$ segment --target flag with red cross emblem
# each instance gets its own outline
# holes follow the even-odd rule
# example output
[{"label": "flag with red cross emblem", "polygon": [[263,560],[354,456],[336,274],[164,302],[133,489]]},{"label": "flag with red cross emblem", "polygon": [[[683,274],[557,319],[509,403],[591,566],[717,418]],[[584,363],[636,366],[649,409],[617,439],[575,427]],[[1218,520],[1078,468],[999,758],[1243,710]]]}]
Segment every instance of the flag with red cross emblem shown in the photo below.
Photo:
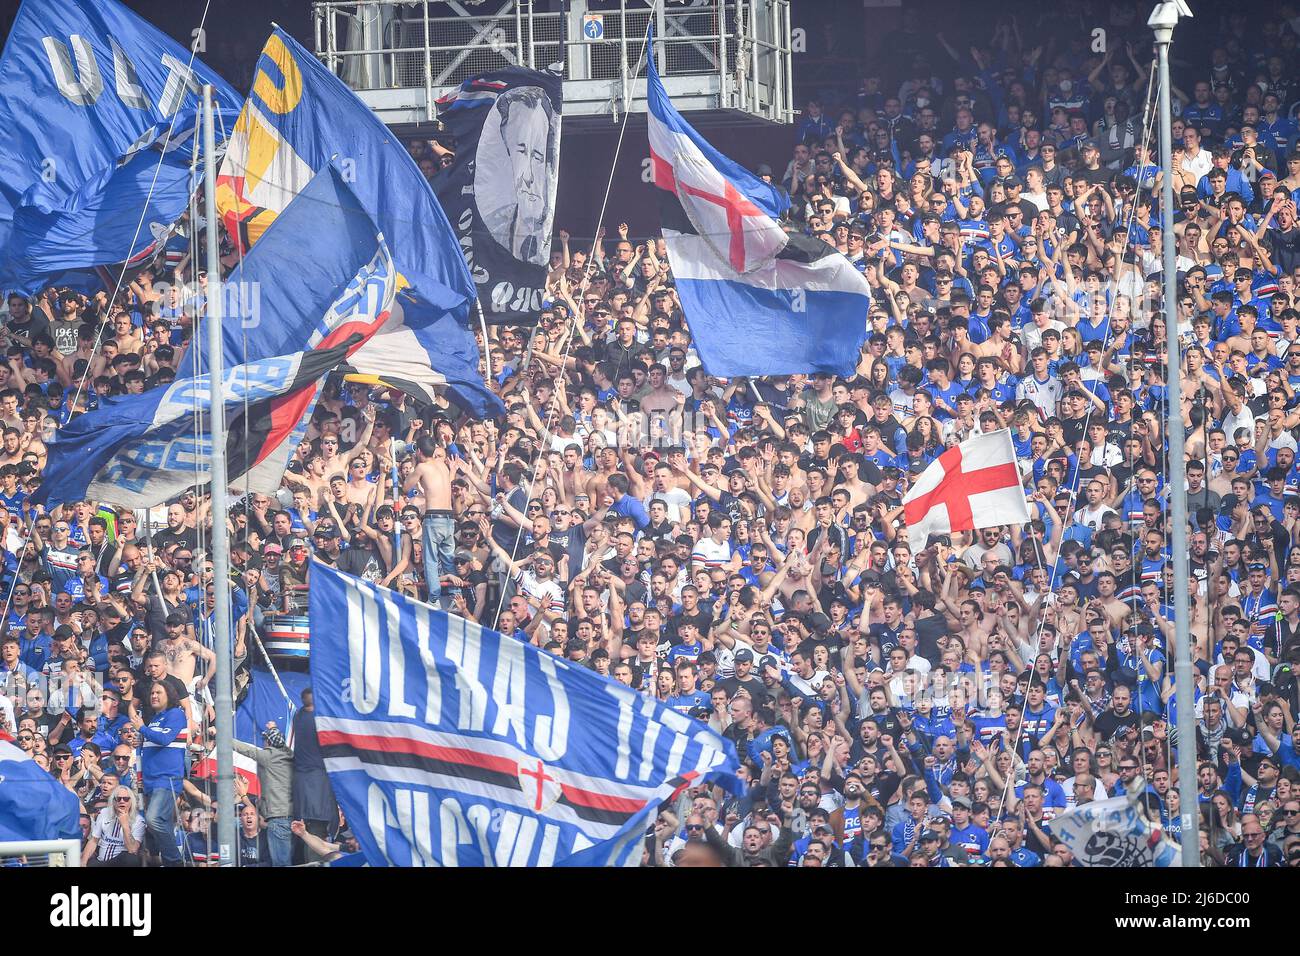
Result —
[{"label": "flag with red cross emblem", "polygon": [[1010,431],[1004,429],[971,437],[942,453],[918,478],[903,500],[905,521],[913,551],[926,547],[929,536],[1010,524],[1022,524],[1031,520]]}]

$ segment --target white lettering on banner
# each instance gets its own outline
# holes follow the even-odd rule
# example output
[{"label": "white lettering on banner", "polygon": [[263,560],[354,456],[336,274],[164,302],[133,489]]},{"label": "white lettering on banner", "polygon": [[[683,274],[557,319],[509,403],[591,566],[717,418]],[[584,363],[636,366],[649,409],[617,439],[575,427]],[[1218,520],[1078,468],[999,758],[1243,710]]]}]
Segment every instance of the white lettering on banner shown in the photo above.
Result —
[{"label": "white lettering on banner", "polygon": [[[477,844],[485,865],[506,866],[553,866],[560,845],[561,831],[559,826],[541,821],[534,816],[475,803],[466,804],[454,796],[443,797],[437,804],[437,832],[433,826],[433,793],[417,788],[397,787],[387,792],[380,784],[370,783],[367,792],[367,823],[387,863],[417,867],[460,866],[460,847]],[[387,829],[398,831],[412,849],[409,861],[401,855],[395,860],[388,846]],[[571,853],[593,845],[577,833]],[[434,853],[434,840],[440,852]]]},{"label": "white lettering on banner", "polygon": [[469,826],[457,800],[451,797],[446,797],[440,802],[439,816],[443,866],[454,867],[459,866],[459,846],[472,844]]},{"label": "white lettering on banner", "polygon": [[490,836],[493,826],[493,813],[485,806],[481,804],[471,804],[465,812],[470,827],[477,841],[484,865],[489,865],[495,858],[491,847]]},{"label": "white lettering on banner", "polygon": [[497,707],[496,718],[491,731],[493,735],[503,739],[509,734],[520,747],[527,745],[525,722],[527,683],[523,644],[503,637],[498,641],[496,667],[492,690],[493,699]]},{"label": "white lettering on banner", "polygon": [[[102,75],[89,41],[81,35],[74,34],[69,37],[72,53],[62,41],[52,36],[43,37],[42,41],[57,89],[69,101],[78,106],[93,106],[102,94],[104,87]],[[165,52],[159,61],[169,71],[157,109],[165,119],[179,110],[187,91],[198,94],[201,88],[189,64]],[[110,35],[107,40],[112,52],[116,92],[124,105],[132,109],[149,110],[152,104],[139,79],[138,73],[132,61],[114,37]]]},{"label": "white lettering on banner", "polygon": [[488,695],[487,690],[478,679],[480,651],[481,647],[480,628],[458,617],[448,616],[446,656],[455,667],[455,678],[459,694],[457,724],[458,729],[481,732],[484,726]]},{"label": "white lettering on banner", "polygon": [[170,54],[163,54],[161,58],[162,65],[168,68],[170,72],[158,105],[159,111],[163,117],[170,117],[178,110],[183,101],[186,90],[198,95],[202,89],[194,77],[189,64],[178,59]]},{"label": "white lettering on banner", "polygon": [[567,753],[568,735],[570,723],[570,708],[566,690],[557,675],[555,661],[548,653],[538,655],[539,665],[546,679],[550,692],[552,704],[550,714],[539,714],[536,719],[533,746],[538,756],[547,761],[557,761]]},{"label": "white lettering on banner", "polygon": [[653,720],[654,703],[652,699],[646,698],[641,701],[641,710],[642,716],[648,718],[642,740],[641,763],[638,769],[638,781],[648,781],[653,768],[655,747],[663,726]]},{"label": "white lettering on banner", "polygon": [[415,617],[416,638],[421,660],[424,665],[426,676],[426,692],[424,718],[425,723],[434,726],[441,724],[442,698],[442,685],[441,676],[429,640],[429,621],[427,615],[421,614]]},{"label": "white lettering on banner", "polygon": [[401,621],[400,611],[395,602],[386,594],[381,594],[379,599],[382,603],[386,618],[388,647],[389,689],[387,713],[390,717],[415,718],[416,708],[405,700],[405,655],[400,633]]},{"label": "white lettering on banner", "polygon": [[50,64],[56,86],[61,94],[75,105],[92,106],[103,92],[103,81],[90,44],[84,37],[74,34],[69,38],[76,61],[75,71],[67,47],[59,40],[50,36],[42,37],[42,43]]},{"label": "white lettering on banner", "polygon": [[367,789],[367,817],[369,829],[377,845],[380,854],[389,865],[394,864],[387,851],[386,829],[389,824],[390,816],[383,789],[379,784],[371,782]]},{"label": "white lettering on banner", "polygon": [[617,699],[619,711],[617,730],[616,757],[615,776],[620,780],[626,780],[630,773],[630,738],[633,719],[633,707],[638,695],[630,689],[620,684],[612,685],[606,684],[602,688]]},{"label": "white lettering on banner", "polygon": [[134,109],[147,110],[152,105],[141,85],[134,65],[113,36],[108,37],[113,55],[116,91],[123,104]]},{"label": "white lettering on banner", "polygon": [[348,602],[348,633],[351,703],[358,714],[370,714],[379,704],[382,668],[381,647],[377,609],[373,595],[365,589],[358,589],[358,600]]},{"label": "white lettering on banner", "polygon": [[428,791],[398,788],[395,793],[398,828],[406,837],[412,852],[408,864],[413,867],[437,866],[437,860],[433,855],[430,841],[431,832],[430,809],[431,795]]}]

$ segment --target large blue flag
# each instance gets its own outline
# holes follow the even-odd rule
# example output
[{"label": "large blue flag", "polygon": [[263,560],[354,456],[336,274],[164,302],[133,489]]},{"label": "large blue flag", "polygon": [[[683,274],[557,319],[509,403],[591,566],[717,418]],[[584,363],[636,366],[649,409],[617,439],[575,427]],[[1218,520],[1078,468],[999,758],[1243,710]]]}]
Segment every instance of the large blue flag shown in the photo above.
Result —
[{"label": "large blue flag", "polygon": [[[209,415],[211,408],[208,374],[183,378],[140,394],[104,400],[98,410],[74,418],[50,441],[48,462],[31,502],[48,504],[94,499],[132,508],[152,507],[208,480],[213,452]],[[298,426],[306,399],[314,396],[318,380],[341,362],[355,342],[350,340],[331,348],[276,357],[226,369],[222,377],[223,411],[229,423],[225,452],[229,480],[233,485],[271,453],[284,447],[284,436]]]},{"label": "large blue flag", "polygon": [[653,54],[647,60],[648,132],[655,185],[660,189],[661,224],[675,283],[690,332],[706,370],[715,375],[767,375],[822,371],[843,375],[853,375],[866,334],[871,287],[847,258],[822,240],[786,232],[775,219],[789,206],[788,198],[712,148],[673,106],[659,78]]},{"label": "large blue flag", "polygon": [[7,739],[0,739],[0,841],[21,841],[71,839],[81,840],[79,818],[81,806],[76,796],[33,761],[29,755]]},{"label": "large blue flag", "polygon": [[263,49],[250,95],[231,136],[218,181],[218,206],[228,231],[244,249],[255,246],[321,168],[337,162],[362,205],[373,214],[389,245],[405,291],[393,315],[394,333],[375,338],[351,363],[360,371],[399,384],[420,399],[432,400],[432,386],[447,382],[458,402],[479,416],[503,412],[500,402],[487,388],[477,370],[477,347],[467,324],[476,289],[459,243],[430,186],[400,142],[350,89],[289,35],[277,28]]},{"label": "large blue flag", "polygon": [[0,262],[0,285],[27,293],[35,292],[53,275],[68,269],[131,261],[150,250],[159,231],[174,222],[186,209],[191,185],[188,172],[194,119],[203,83],[215,86],[217,107],[233,122],[243,100],[232,88],[182,46],[113,0],[24,0],[0,60]]},{"label": "large blue flag", "polygon": [[426,180],[398,139],[349,88],[287,33],[276,27],[258,61],[253,86],[229,142],[218,183],[218,207],[230,233],[245,247],[251,246],[319,170],[335,160],[347,171],[350,183],[365,207],[371,211],[393,250],[398,269],[414,292],[435,308],[466,316],[476,289],[451,227]]},{"label": "large blue flag", "polygon": [[314,622],[333,621],[336,625],[313,639],[311,662],[318,735],[335,794],[369,864],[407,866],[636,866],[641,862],[644,836],[660,804],[684,787],[712,780],[733,787],[738,763],[733,745],[703,722],[685,717],[617,682],[571,664],[535,647],[316,562],[311,566],[310,615]]},{"label": "large blue flag", "polygon": [[300,349],[327,347],[347,335],[359,311],[367,324],[382,313],[382,326],[348,358],[352,368],[400,388],[425,401],[432,401],[434,387],[446,385],[458,402],[480,417],[504,412],[498,398],[486,389],[478,372],[478,351],[474,340],[449,313],[436,309],[406,292],[394,300],[395,269],[386,236],[378,232],[376,218],[362,202],[343,167],[336,161],[326,164],[270,224],[226,283],[227,316],[240,318],[223,324],[226,363],[230,365],[286,354]]}]

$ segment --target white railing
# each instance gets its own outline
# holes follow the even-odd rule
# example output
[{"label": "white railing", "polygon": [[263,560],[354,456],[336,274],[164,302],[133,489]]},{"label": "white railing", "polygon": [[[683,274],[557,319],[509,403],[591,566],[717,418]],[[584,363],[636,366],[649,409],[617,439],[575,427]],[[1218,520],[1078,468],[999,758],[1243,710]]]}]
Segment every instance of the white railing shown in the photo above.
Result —
[{"label": "white railing", "polygon": [[778,123],[793,122],[789,0],[721,0],[698,6],[680,7],[640,0],[623,0],[617,9],[603,12],[599,39],[583,35],[586,0],[571,0],[568,12],[537,11],[533,0],[504,0],[467,7],[457,0],[319,0],[313,4],[315,51],[324,64],[370,102],[391,102],[392,91],[404,91],[403,103],[417,103],[423,120],[435,119],[435,100],[471,76],[512,65],[556,69],[566,81],[566,113],[591,114],[637,109],[634,75],[649,21],[654,16],[656,65],[666,83],[708,94],[697,106],[740,111]]}]

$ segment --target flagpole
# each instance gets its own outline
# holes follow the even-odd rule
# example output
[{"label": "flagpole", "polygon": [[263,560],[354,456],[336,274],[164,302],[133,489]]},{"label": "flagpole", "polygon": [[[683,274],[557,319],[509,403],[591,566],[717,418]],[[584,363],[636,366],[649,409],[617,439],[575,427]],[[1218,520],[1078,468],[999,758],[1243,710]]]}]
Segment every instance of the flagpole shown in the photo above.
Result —
[{"label": "flagpole", "polygon": [[1165,171],[1161,194],[1163,261],[1163,300],[1166,323],[1170,510],[1175,620],[1175,647],[1169,648],[1174,667],[1177,717],[1177,761],[1180,802],[1182,866],[1199,867],[1200,863],[1196,728],[1194,710],[1193,648],[1189,625],[1189,545],[1187,527],[1185,432],[1181,409],[1181,377],[1175,235],[1173,221],[1171,85],[1168,56],[1173,32],[1180,16],[1192,16],[1183,0],[1165,0],[1156,6],[1147,24],[1154,31],[1158,62],[1161,168]]},{"label": "flagpole", "polygon": [[212,85],[203,86],[203,145],[208,291],[206,305],[206,323],[209,357],[211,454],[210,459],[213,577],[215,604],[212,630],[216,662],[215,693],[217,769],[217,833],[221,866],[234,865],[232,849],[236,840],[234,807],[233,718],[229,585],[230,579],[225,420],[222,384],[223,370],[222,318],[224,305],[221,279],[216,202],[216,159]]}]

